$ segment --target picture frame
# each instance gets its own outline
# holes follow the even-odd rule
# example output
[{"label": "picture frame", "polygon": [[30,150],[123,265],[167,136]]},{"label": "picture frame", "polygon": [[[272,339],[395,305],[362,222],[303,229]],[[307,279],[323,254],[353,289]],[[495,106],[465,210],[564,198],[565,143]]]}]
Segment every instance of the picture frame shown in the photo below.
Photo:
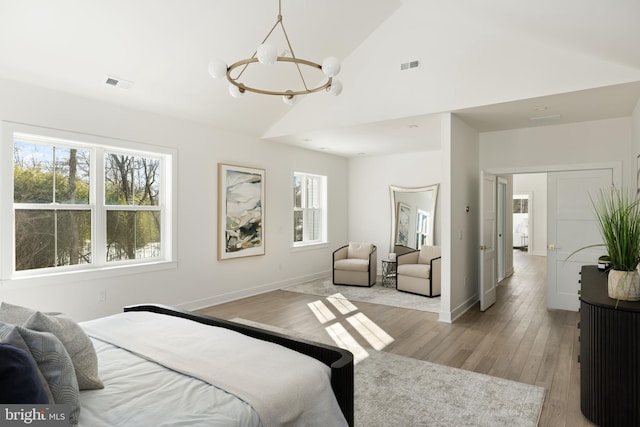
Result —
[{"label": "picture frame", "polygon": [[254,256],[265,255],[265,182],[266,174],[264,169],[218,163],[218,260],[223,260]]},{"label": "picture frame", "polygon": [[401,245],[408,246],[409,240],[409,227],[410,221],[411,207],[404,203],[398,201],[396,220],[396,244]]}]

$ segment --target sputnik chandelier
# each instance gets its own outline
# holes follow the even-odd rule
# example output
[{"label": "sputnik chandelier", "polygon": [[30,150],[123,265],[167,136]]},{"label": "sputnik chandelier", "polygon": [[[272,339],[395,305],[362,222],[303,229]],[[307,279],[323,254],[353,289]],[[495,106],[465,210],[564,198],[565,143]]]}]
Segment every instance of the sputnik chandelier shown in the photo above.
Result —
[{"label": "sputnik chandelier", "polygon": [[[210,61],[208,68],[210,75],[217,79],[226,77],[229,82],[229,92],[234,97],[240,97],[247,91],[259,94],[282,96],[285,103],[290,105],[294,104],[298,96],[318,92],[323,90],[337,97],[342,91],[342,83],[334,78],[339,72],[341,67],[340,60],[335,57],[328,57],[320,64],[296,57],[284,26],[281,11],[281,0],[278,0],[279,4],[278,14],[276,22],[257,49],[250,58],[237,61],[229,66],[221,59],[215,59]],[[297,90],[288,89],[283,91],[260,89],[243,83],[240,79],[249,66],[257,64],[258,67],[265,66],[272,66],[278,62],[287,63],[296,67],[302,84]],[[317,86],[309,88],[302,72],[303,66],[321,70],[327,80]],[[278,50],[274,45],[267,42],[269,38],[278,26],[282,29],[290,56],[285,56],[286,52],[279,56]]]}]

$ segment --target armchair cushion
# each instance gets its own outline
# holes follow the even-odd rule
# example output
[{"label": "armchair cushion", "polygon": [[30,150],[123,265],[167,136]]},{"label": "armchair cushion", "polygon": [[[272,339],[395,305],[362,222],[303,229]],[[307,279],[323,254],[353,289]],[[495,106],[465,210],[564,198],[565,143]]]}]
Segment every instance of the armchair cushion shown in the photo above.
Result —
[{"label": "armchair cushion", "polygon": [[419,264],[429,264],[432,259],[440,256],[441,252],[439,246],[430,246],[424,245],[420,250],[418,261]]},{"label": "armchair cushion", "polygon": [[354,271],[367,272],[369,267],[369,263],[368,259],[362,259],[351,258],[347,259],[335,260],[334,268],[340,270]]},{"label": "armchair cushion", "polygon": [[408,276],[421,278],[426,279],[430,278],[430,264],[404,264],[397,267],[397,274]]},{"label": "armchair cushion", "polygon": [[348,258],[353,259],[357,259],[368,260],[371,253],[373,249],[373,244],[369,243],[364,243],[350,242],[348,248]]}]

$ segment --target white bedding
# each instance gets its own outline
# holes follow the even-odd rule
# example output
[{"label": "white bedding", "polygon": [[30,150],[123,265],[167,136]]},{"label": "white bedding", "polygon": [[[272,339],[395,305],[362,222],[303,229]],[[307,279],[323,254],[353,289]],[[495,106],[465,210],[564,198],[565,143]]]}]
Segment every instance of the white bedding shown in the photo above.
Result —
[{"label": "white bedding", "polygon": [[96,339],[92,339],[99,361],[99,375],[105,385],[105,389],[81,391],[80,395],[81,409],[78,427],[86,427],[145,426],[172,427],[177,426],[202,427],[206,426],[227,427],[237,426],[250,427],[262,426],[256,412],[248,404],[232,395],[200,380],[176,372],[138,356],[128,351]]},{"label": "white bedding", "polygon": [[116,345],[184,374],[192,376],[214,385],[238,397],[251,405],[259,415],[261,422],[266,426],[347,426],[330,386],[330,369],[319,361],[275,344],[251,338],[223,328],[214,327],[179,318],[147,312],[128,312],[83,323],[83,327],[91,337]]}]

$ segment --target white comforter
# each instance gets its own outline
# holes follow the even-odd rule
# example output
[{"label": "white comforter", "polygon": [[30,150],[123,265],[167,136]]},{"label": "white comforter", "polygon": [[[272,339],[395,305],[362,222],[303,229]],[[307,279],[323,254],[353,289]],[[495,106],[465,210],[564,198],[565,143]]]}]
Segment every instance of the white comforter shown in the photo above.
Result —
[{"label": "white comforter", "polygon": [[330,369],[319,361],[275,344],[251,338],[226,329],[204,325],[184,319],[147,312],[127,312],[108,317],[81,323],[90,336],[126,349],[176,371],[195,377],[235,395],[252,406],[265,426],[347,426],[330,386]]}]

